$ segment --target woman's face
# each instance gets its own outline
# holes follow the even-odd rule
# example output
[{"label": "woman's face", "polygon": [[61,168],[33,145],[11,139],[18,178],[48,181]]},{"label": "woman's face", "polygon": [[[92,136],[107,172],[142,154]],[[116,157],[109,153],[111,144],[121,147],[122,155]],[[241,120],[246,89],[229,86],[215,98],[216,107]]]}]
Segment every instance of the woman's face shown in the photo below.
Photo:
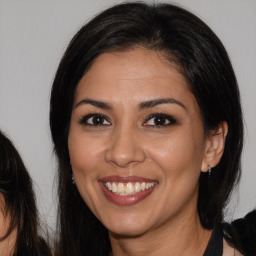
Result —
[{"label": "woman's face", "polygon": [[105,53],[99,56],[77,86],[74,99],[68,143],[71,162],[76,185],[84,201],[95,215],[111,232],[121,235],[139,235],[169,224],[183,216],[192,216],[197,214],[198,181],[201,170],[206,171],[206,153],[208,140],[204,133],[199,107],[193,95],[189,90],[184,77],[168,62],[158,53],[154,51],[141,49],[135,49],[125,52],[119,52]]}]

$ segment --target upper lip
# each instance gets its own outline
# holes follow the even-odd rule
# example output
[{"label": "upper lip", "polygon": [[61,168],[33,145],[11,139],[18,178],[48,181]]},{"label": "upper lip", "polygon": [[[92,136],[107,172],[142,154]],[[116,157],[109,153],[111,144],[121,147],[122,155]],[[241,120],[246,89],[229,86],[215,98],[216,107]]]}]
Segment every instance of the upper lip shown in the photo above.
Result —
[{"label": "upper lip", "polygon": [[149,183],[156,182],[158,181],[152,179],[136,176],[122,176],[115,175],[111,176],[106,176],[99,179],[100,182],[118,182],[122,183],[135,182],[145,182]]}]

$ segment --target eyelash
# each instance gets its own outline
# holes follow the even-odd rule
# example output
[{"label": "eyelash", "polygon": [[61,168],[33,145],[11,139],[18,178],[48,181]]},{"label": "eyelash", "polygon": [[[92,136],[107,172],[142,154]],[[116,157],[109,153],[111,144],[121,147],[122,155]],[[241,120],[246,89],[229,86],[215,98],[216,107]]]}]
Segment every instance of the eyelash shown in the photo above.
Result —
[{"label": "eyelash", "polygon": [[[80,124],[90,126],[95,126],[99,127],[106,126],[112,125],[111,124],[106,116],[105,116],[101,114],[91,114],[87,115],[81,118],[79,122]],[[93,123],[94,120],[95,122],[97,117],[98,119],[99,120],[104,122],[102,123],[97,124]],[[92,123],[87,122],[91,119]],[[104,124],[107,120],[108,124]]]},{"label": "eyelash", "polygon": [[[156,114],[152,114],[149,116],[147,118],[143,123],[142,126],[147,127],[153,127],[158,128],[165,127],[176,124],[178,122],[171,116],[166,114],[158,113]],[[105,115],[99,114],[90,114],[81,118],[79,121],[80,124],[88,126],[95,126],[97,127],[110,126],[111,124],[107,117]],[[155,124],[149,124],[149,121],[152,119],[154,123]],[[159,124],[156,123],[157,119],[156,121],[157,117],[160,122]],[[95,123],[95,121],[99,121],[99,123]],[[163,123],[161,125],[161,122],[165,122]]]},{"label": "eyelash", "polygon": [[[144,121],[142,125],[145,126],[151,126],[157,128],[165,127],[176,124],[178,122],[171,116],[166,114],[158,113],[157,114],[153,114],[149,116],[146,120],[147,121]],[[161,119],[158,121],[164,121],[164,124],[157,124],[155,123],[157,118]],[[148,125],[147,123],[152,119],[154,119],[154,124]],[[166,122],[167,120],[167,124]]]}]

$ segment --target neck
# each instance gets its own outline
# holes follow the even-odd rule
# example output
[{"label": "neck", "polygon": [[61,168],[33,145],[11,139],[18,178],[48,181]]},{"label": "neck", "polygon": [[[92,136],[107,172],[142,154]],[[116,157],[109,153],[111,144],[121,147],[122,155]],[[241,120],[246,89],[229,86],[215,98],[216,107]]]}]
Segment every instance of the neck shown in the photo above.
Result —
[{"label": "neck", "polygon": [[109,233],[113,256],[143,256],[145,255],[149,256],[170,255],[185,255],[196,256],[203,255],[211,235],[212,231],[204,229],[201,225],[196,208],[189,212],[185,211],[186,214],[179,214],[161,225],[160,227],[148,231],[139,236],[131,237],[120,236],[109,232]]}]

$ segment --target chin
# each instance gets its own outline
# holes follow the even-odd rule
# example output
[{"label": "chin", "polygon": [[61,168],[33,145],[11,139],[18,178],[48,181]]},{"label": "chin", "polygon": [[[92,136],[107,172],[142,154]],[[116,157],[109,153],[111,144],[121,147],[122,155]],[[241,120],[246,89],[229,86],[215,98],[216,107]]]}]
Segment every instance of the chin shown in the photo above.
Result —
[{"label": "chin", "polygon": [[141,236],[146,233],[147,233],[147,229],[138,227],[134,227],[124,228],[116,227],[118,228],[113,228],[110,230],[108,231],[111,233],[116,237],[127,237],[132,238]]},{"label": "chin", "polygon": [[149,226],[147,225],[146,225],[145,221],[140,221],[143,219],[138,217],[134,219],[128,216],[124,217],[121,220],[117,218],[114,218],[114,221],[109,222],[105,224],[104,222],[103,224],[109,231],[111,233],[116,236],[127,237],[134,237],[139,236],[145,233],[149,230]]}]

